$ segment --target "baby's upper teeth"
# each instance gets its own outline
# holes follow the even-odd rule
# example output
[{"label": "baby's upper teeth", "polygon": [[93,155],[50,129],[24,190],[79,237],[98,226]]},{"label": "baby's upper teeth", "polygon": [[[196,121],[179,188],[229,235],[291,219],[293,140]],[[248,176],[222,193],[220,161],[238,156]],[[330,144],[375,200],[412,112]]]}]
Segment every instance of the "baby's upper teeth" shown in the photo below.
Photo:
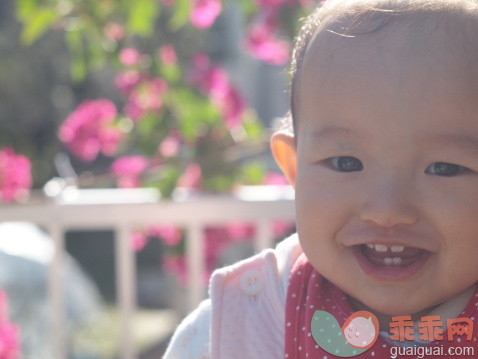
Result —
[{"label": "baby's upper teeth", "polygon": [[403,252],[405,248],[404,246],[396,245],[395,246],[391,246],[391,251],[394,252]]},{"label": "baby's upper teeth", "polygon": [[376,244],[375,243],[374,248],[377,252],[386,252],[388,250],[388,246],[380,244]]},{"label": "baby's upper teeth", "polygon": [[392,250],[390,251],[396,253],[403,252],[405,248],[406,247],[399,245],[394,245],[389,247],[389,246],[381,244],[367,244],[368,247],[378,252],[387,252],[388,250]]}]

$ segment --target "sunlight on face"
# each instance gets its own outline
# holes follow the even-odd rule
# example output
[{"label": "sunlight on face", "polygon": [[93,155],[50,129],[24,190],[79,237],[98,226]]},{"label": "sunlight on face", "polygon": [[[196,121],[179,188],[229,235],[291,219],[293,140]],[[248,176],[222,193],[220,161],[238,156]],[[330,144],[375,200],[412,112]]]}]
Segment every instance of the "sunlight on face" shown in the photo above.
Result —
[{"label": "sunlight on face", "polygon": [[327,278],[373,311],[390,315],[417,313],[455,296],[476,283],[478,276],[476,253],[478,242],[478,133],[478,73],[474,64],[478,63],[478,51],[473,41],[462,32],[441,31],[425,22],[418,35],[405,27],[384,29],[361,38],[339,38],[329,33],[320,34],[312,43],[305,56],[297,91],[297,112],[298,130],[296,187],[297,225],[302,247],[313,266]]}]

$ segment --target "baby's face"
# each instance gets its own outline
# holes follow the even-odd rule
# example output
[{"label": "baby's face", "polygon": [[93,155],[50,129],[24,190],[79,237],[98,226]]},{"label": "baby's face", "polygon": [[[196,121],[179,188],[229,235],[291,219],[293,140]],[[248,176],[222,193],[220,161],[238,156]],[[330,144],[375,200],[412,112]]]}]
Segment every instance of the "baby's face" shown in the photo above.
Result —
[{"label": "baby's face", "polygon": [[298,124],[296,191],[297,226],[302,246],[311,263],[317,270],[347,293],[373,310],[389,315],[413,314],[447,300],[475,284],[478,278],[478,109],[478,52],[474,44],[464,44],[459,34],[432,34],[426,28],[411,37],[407,31],[393,29],[368,36],[366,40],[339,38],[333,47],[315,39],[306,54],[297,89],[296,113]]}]

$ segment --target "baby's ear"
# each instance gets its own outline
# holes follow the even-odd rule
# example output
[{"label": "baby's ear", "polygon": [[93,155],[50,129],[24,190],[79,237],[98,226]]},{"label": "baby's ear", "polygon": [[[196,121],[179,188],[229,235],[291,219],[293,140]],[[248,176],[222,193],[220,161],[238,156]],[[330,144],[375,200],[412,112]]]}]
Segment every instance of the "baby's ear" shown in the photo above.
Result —
[{"label": "baby's ear", "polygon": [[289,182],[291,186],[295,187],[296,175],[296,156],[295,139],[293,134],[288,131],[278,131],[273,134],[271,138],[271,150],[276,162],[282,171]]}]

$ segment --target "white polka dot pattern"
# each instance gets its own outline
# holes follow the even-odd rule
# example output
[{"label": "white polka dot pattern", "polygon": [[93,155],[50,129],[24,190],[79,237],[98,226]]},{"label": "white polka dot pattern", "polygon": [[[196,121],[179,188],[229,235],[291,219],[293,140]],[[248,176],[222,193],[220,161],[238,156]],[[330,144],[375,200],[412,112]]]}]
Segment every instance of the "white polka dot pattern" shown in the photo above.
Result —
[{"label": "white polka dot pattern", "polygon": [[[321,359],[336,358],[340,353],[341,349],[337,347],[334,353],[325,351],[315,340],[313,335],[306,335],[310,330],[312,319],[316,310],[320,309],[329,313],[337,320],[341,327],[348,317],[353,314],[353,310],[343,292],[318,274],[303,255],[296,261],[289,279],[290,281],[286,303],[285,352],[283,357],[291,359],[316,358]],[[391,345],[380,336],[374,345],[368,350],[358,355],[353,356],[353,358],[390,358]],[[444,341],[429,343],[429,347],[438,346],[443,347],[445,352],[447,347],[470,346],[475,346],[475,353],[478,353],[476,338],[477,333],[472,341],[466,341],[465,337],[455,336],[453,341]],[[477,319],[478,293],[474,296],[460,316],[469,318],[474,322],[475,332],[478,327]],[[415,359],[416,355],[402,355],[399,359]],[[320,337],[320,328],[316,338],[322,338],[325,346],[327,342],[326,337]],[[341,329],[336,326],[337,334],[342,335]],[[438,359],[442,356],[433,356],[433,359]],[[324,336],[329,335],[322,330]],[[443,358],[450,358],[450,356],[443,356]]]}]

